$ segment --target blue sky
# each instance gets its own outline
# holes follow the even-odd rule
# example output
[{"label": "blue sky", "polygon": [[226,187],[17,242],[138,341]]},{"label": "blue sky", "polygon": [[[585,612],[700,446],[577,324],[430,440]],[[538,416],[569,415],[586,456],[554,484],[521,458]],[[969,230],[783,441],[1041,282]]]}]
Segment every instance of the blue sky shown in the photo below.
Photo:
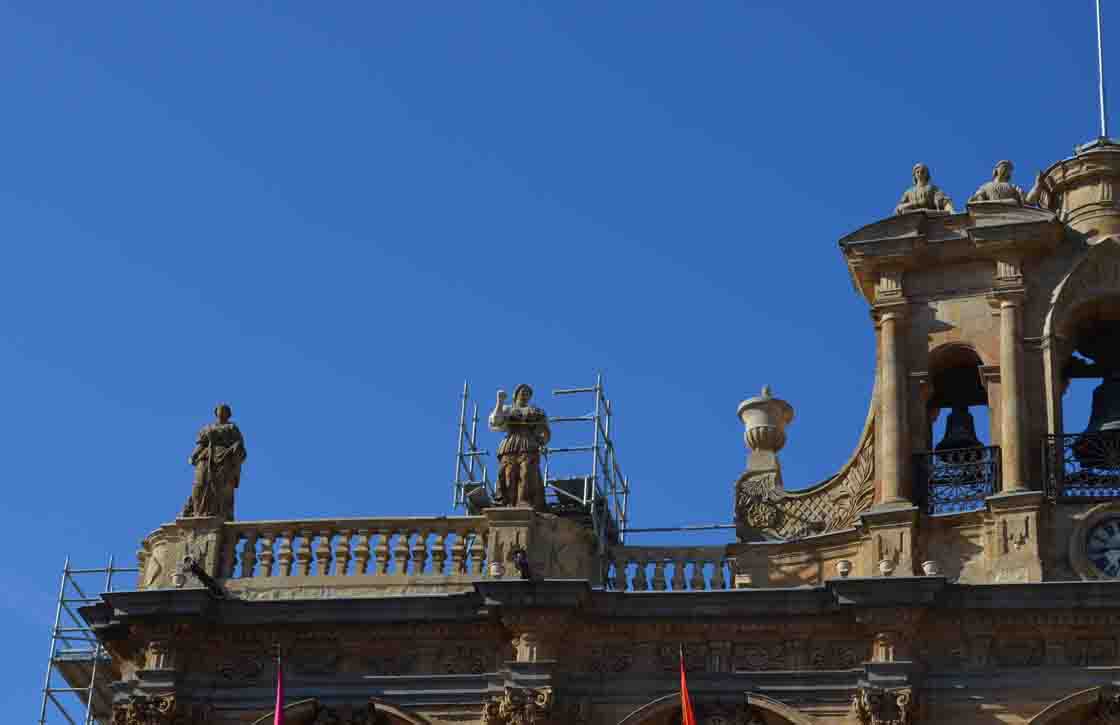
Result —
[{"label": "blue sky", "polygon": [[189,491],[192,438],[218,400],[229,400],[249,443],[238,514],[250,519],[448,513],[458,393],[467,377],[487,407],[495,389],[529,381],[550,413],[586,412],[546,391],[589,384],[601,369],[616,405],[619,459],[633,482],[636,526],[730,521],[732,485],[745,456],[735,405],[768,383],[798,411],[782,461],[788,486],[803,487],[826,477],[850,454],[866,414],[873,373],[873,338],[865,303],[852,290],[836,241],[845,233],[889,213],[920,159],[960,205],[1002,157],[1016,161],[1019,184],[1097,134],[1093,2],[939,3],[755,3],[111,4],[0,3],[0,86],[3,90],[0,220],[5,260],[0,333],[9,557],[0,605],[8,623],[9,654],[0,665],[0,711],[36,714],[58,574],[66,554],[89,566],[113,553],[130,560],[142,536],[177,513]]}]

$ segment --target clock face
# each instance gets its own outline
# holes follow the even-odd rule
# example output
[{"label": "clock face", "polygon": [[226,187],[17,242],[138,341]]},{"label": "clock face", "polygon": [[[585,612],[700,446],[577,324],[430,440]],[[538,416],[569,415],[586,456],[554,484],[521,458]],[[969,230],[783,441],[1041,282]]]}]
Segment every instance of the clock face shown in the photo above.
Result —
[{"label": "clock face", "polygon": [[1094,525],[1087,534],[1086,551],[1089,561],[1105,576],[1115,578],[1120,577],[1120,517],[1106,519]]}]

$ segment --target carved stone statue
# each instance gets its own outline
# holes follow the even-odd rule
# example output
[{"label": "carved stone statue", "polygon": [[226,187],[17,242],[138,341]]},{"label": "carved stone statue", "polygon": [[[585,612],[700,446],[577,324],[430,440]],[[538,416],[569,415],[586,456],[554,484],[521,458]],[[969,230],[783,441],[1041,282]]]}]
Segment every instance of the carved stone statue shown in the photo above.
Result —
[{"label": "carved stone statue", "polygon": [[230,406],[223,403],[215,407],[216,421],[203,427],[199,432],[195,446],[188,461],[195,469],[192,493],[183,510],[182,516],[215,516],[232,519],[234,515],[234,491],[239,485],[241,467],[247,456],[244,439],[236,424],[230,421],[232,413]]},{"label": "carved stone statue", "polygon": [[896,215],[922,209],[955,213],[950,197],[937,187],[931,183],[929,169],[924,163],[916,163],[912,170],[913,185],[904,192],[900,201],[895,210]]},{"label": "carved stone statue", "polygon": [[1011,161],[1005,160],[1000,160],[993,169],[992,180],[982,184],[974,194],[969,198],[968,202],[991,201],[999,201],[1010,202],[1020,205],[1024,203],[1026,195],[1021,188],[1011,183],[1014,167]]},{"label": "carved stone statue", "polygon": [[506,391],[498,390],[496,406],[488,418],[491,431],[507,433],[498,450],[499,468],[496,494],[497,504],[505,506],[527,506],[537,510],[543,510],[545,506],[543,480],[540,469],[540,451],[550,441],[550,429],[545,411],[529,404],[534,390],[529,385],[521,384],[514,389],[514,404],[506,405]]}]

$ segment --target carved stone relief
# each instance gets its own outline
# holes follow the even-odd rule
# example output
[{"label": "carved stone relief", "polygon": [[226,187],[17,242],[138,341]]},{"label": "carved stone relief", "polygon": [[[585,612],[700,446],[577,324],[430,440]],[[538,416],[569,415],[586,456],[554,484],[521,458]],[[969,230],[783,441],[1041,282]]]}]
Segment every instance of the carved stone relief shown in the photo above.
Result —
[{"label": "carved stone relief", "polygon": [[174,695],[160,696],[132,696],[125,702],[113,705],[112,725],[194,725],[210,722],[212,709],[209,705],[193,704],[183,704],[177,701]]},{"label": "carved stone relief", "polygon": [[914,694],[909,687],[889,690],[870,687],[860,687],[853,696],[851,706],[851,715],[862,725],[909,725],[915,721],[915,709]]},{"label": "carved stone relief", "polygon": [[837,476],[807,492],[788,492],[780,487],[775,472],[747,472],[736,481],[736,519],[755,531],[786,540],[847,529],[855,526],[861,513],[872,505],[874,497],[874,425],[869,425],[865,431],[861,447],[849,463]]},{"label": "carved stone relief", "polygon": [[492,698],[483,706],[482,719],[483,725],[551,725],[555,700],[552,688],[548,687],[536,689],[507,686],[503,694]]}]

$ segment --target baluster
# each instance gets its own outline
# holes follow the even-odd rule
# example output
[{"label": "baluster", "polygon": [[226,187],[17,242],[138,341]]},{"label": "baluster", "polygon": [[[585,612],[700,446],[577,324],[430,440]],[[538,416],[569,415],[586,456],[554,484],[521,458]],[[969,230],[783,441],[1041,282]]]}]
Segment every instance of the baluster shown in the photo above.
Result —
[{"label": "baluster", "polygon": [[367,574],[368,566],[371,553],[370,544],[370,530],[366,529],[357,529],[357,543],[354,549],[355,571],[355,575],[359,576],[363,576]]},{"label": "baluster", "polygon": [[613,588],[617,591],[625,591],[627,587],[627,572],[628,560],[624,557],[614,559],[614,565]]},{"label": "baluster", "polygon": [[264,577],[272,577],[274,556],[273,552],[274,534],[267,531],[262,533],[260,550],[258,559],[259,565],[257,576]]},{"label": "baluster", "polygon": [[351,555],[350,550],[350,539],[353,532],[349,529],[341,529],[338,534],[339,538],[336,546],[335,559],[334,574],[338,576],[343,576],[347,575]]},{"label": "baluster", "polygon": [[431,575],[443,576],[445,572],[444,569],[447,556],[445,537],[445,531],[441,529],[436,532],[432,543],[430,556],[432,564],[431,569]]},{"label": "baluster", "polygon": [[485,558],[485,542],[486,532],[475,532],[470,547],[470,573],[477,576],[482,574],[486,565]]},{"label": "baluster", "polygon": [[375,573],[380,575],[387,574],[389,565],[389,540],[392,536],[392,532],[387,530],[377,531],[377,541],[374,549],[375,559]]},{"label": "baluster", "polygon": [[667,559],[663,556],[657,556],[654,560],[654,564],[652,585],[652,589],[656,591],[664,591],[668,588],[668,584],[666,574],[666,565]]},{"label": "baluster", "polygon": [[328,529],[318,531],[317,545],[314,550],[316,563],[316,575],[323,576],[328,574],[331,561],[331,545],[333,536],[333,532]]},{"label": "baluster", "polygon": [[290,576],[292,572],[293,558],[293,547],[294,531],[290,530],[285,530],[280,533],[280,541],[278,555],[278,559],[280,570],[279,575],[285,577]]},{"label": "baluster", "polygon": [[724,560],[718,557],[712,560],[713,566],[711,580],[711,588],[714,590],[722,590],[727,588],[724,567]]},{"label": "baluster", "polygon": [[[219,577],[226,578],[232,578],[236,567],[236,549],[243,537],[242,533],[238,532],[231,536],[229,542],[223,549],[220,564],[219,573]],[[205,567],[207,562],[200,560],[199,564]]]},{"label": "baluster", "polygon": [[411,572],[414,576],[423,574],[428,559],[427,541],[430,531],[423,529],[416,530],[416,537],[412,544]]},{"label": "baluster", "polygon": [[467,547],[466,538],[468,534],[462,530],[456,530],[454,533],[454,539],[451,549],[451,574],[456,575],[465,574],[467,571]]},{"label": "baluster", "polygon": [[685,589],[685,568],[688,560],[678,555],[674,555],[674,570],[672,580],[672,589],[675,591],[681,591]]},{"label": "baluster", "polygon": [[398,531],[396,544],[393,550],[393,556],[395,560],[395,566],[394,573],[400,575],[408,574],[407,566],[409,554],[409,539],[412,532],[406,529]]},{"label": "baluster", "polygon": [[251,578],[255,575],[257,536],[257,532],[255,530],[247,532],[245,539],[245,543],[241,559],[241,563],[240,578]]},{"label": "baluster", "polygon": [[310,567],[312,555],[311,550],[311,541],[313,534],[312,530],[306,529],[299,532],[299,541],[296,553],[296,570],[297,576],[305,577],[310,575]]},{"label": "baluster", "polygon": [[649,587],[649,583],[647,578],[646,571],[647,560],[645,556],[639,555],[636,560],[637,566],[633,580],[633,587],[634,591],[647,591]]},{"label": "baluster", "polygon": [[702,591],[706,589],[704,570],[705,561],[699,557],[693,557],[692,562],[692,575],[690,579],[690,589],[697,591]]}]

